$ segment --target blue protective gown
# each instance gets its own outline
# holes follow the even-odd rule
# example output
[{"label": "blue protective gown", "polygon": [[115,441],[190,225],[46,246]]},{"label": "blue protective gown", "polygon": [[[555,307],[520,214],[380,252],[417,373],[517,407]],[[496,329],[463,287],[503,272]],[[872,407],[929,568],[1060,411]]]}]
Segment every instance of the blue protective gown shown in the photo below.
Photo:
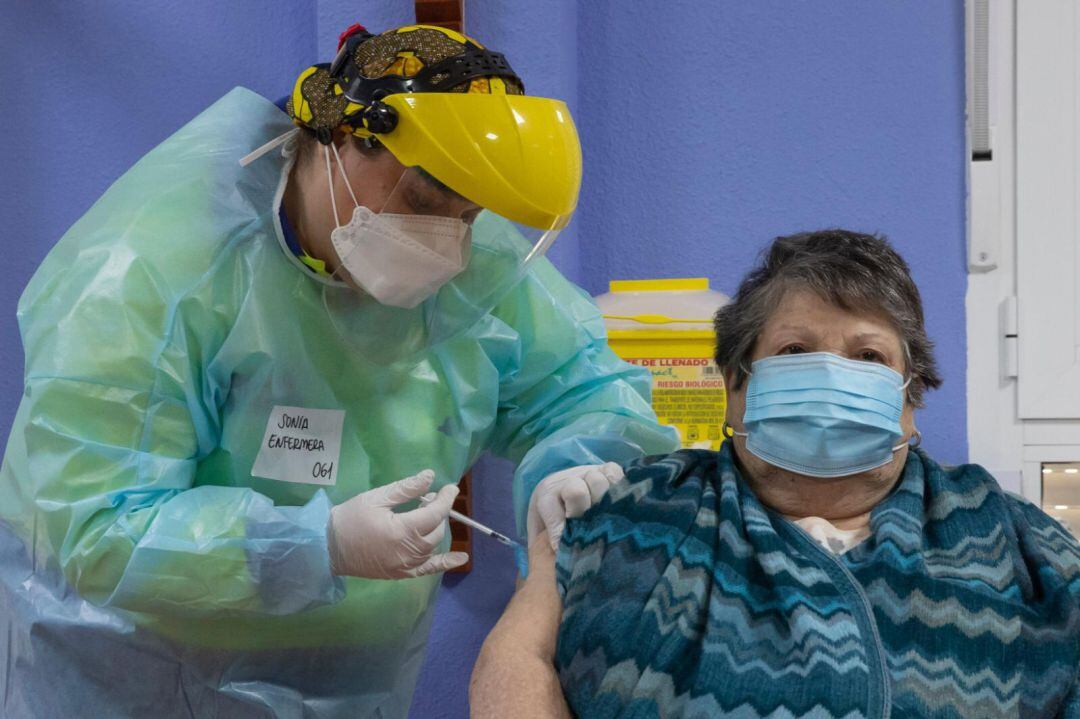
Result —
[{"label": "blue protective gown", "polygon": [[[64,236],[37,271],[20,300],[18,316],[26,354],[25,387],[0,472],[0,715],[15,717],[371,716],[404,717],[420,667],[439,576],[395,581],[335,577],[330,571],[325,527],[332,504],[430,467],[440,485],[457,480],[485,449],[519,462],[513,494],[520,528],[531,491],[547,473],[570,466],[670,451],[677,445],[673,430],[658,426],[648,403],[649,375],[617,359],[608,347],[595,305],[544,260],[534,262],[494,308],[425,346],[422,340],[433,309],[429,302],[410,314],[360,303],[349,288],[315,277],[284,247],[277,212],[291,160],[288,149],[241,169],[236,160],[292,126],[273,103],[237,88],[139,161]],[[330,476],[254,476],[253,467],[275,431],[284,408],[329,411],[331,431],[320,437],[337,466]],[[396,361],[370,359],[397,339],[421,348]],[[479,225],[473,232],[474,258],[483,258],[487,235]]]}]

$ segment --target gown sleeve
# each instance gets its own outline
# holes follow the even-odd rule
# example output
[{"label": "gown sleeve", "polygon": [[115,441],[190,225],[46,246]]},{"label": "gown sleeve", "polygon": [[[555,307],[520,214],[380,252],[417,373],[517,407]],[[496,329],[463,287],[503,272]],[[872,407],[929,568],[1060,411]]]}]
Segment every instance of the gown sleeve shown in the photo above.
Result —
[{"label": "gown sleeve", "polygon": [[501,380],[497,425],[492,448],[495,453],[519,463],[514,479],[514,504],[518,530],[523,532],[529,499],[537,484],[549,474],[573,466],[609,462],[625,463],[645,455],[667,453],[678,447],[678,435],[674,428],[659,425],[650,404],[651,380],[648,371],[619,359],[608,346],[601,314],[590,298],[561,275],[545,258],[536,262],[513,292],[493,312],[516,336],[516,350]]}]

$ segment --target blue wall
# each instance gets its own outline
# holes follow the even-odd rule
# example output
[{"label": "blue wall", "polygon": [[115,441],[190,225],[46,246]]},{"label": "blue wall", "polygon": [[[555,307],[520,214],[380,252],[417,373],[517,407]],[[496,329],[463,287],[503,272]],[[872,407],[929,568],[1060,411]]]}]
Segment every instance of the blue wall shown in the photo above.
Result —
[{"label": "blue wall", "polygon": [[[551,254],[564,273],[595,294],[612,278],[708,275],[716,288],[729,293],[771,236],[834,225],[886,233],[913,267],[946,381],[918,418],[930,452],[946,462],[962,462],[967,457],[965,412],[963,37],[961,2],[901,3],[890,0],[800,2],[767,0],[633,2],[554,0],[467,0],[466,27],[484,43],[507,53],[531,93],[565,98],[577,119],[584,145],[585,181],[579,214]],[[21,393],[22,354],[13,311],[20,291],[52,244],[129,165],[228,89],[241,83],[272,98],[286,93],[299,69],[332,56],[338,32],[357,20],[376,31],[411,20],[412,3],[401,0],[187,0],[183,3],[16,2],[0,8],[1,87],[9,100],[0,211],[7,223],[6,257],[0,275],[0,431],[5,437]],[[413,716],[464,717],[467,678],[480,643],[512,592],[514,567],[507,551],[477,538],[471,575],[446,578]],[[477,468],[474,505],[481,520],[503,530],[512,530],[508,465],[486,460]]]}]

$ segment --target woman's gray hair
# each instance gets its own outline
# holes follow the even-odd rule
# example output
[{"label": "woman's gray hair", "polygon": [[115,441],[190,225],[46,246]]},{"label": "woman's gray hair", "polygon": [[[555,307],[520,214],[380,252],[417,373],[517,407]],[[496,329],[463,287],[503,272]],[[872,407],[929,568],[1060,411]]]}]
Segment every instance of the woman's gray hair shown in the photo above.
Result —
[{"label": "woman's gray hair", "polygon": [[883,236],[870,235],[839,229],[830,229],[776,238],[762,256],[760,263],[743,279],[732,302],[718,310],[714,319],[716,342],[715,361],[720,368],[734,374],[733,390],[744,384],[757,341],[768,319],[789,289],[807,289],[845,310],[879,312],[888,318],[899,335],[906,355],[906,369],[911,378],[907,391],[908,402],[921,408],[925,388],[938,388],[942,383],[933,354],[933,344],[926,333],[920,295],[905,262]]}]

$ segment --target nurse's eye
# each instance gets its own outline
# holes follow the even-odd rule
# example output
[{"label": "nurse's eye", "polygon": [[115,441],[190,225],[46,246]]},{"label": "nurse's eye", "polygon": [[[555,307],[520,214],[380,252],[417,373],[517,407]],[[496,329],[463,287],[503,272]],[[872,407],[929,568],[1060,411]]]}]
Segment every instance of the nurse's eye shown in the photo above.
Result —
[{"label": "nurse's eye", "polygon": [[422,215],[446,215],[447,198],[440,193],[423,193],[415,191],[407,192],[405,198],[410,208],[415,214]]},{"label": "nurse's eye", "polygon": [[410,207],[416,214],[423,215],[432,215],[437,206],[432,202],[426,198],[422,198],[414,195],[414,196],[409,197],[408,203]]},{"label": "nurse's eye", "polygon": [[782,355],[791,354],[797,354],[806,353],[807,351],[802,345],[798,344],[790,344],[781,349],[782,350],[778,353]]},{"label": "nurse's eye", "polygon": [[860,354],[859,359],[868,362],[875,362],[885,364],[887,364],[885,357],[880,353],[874,350],[863,350]]}]

